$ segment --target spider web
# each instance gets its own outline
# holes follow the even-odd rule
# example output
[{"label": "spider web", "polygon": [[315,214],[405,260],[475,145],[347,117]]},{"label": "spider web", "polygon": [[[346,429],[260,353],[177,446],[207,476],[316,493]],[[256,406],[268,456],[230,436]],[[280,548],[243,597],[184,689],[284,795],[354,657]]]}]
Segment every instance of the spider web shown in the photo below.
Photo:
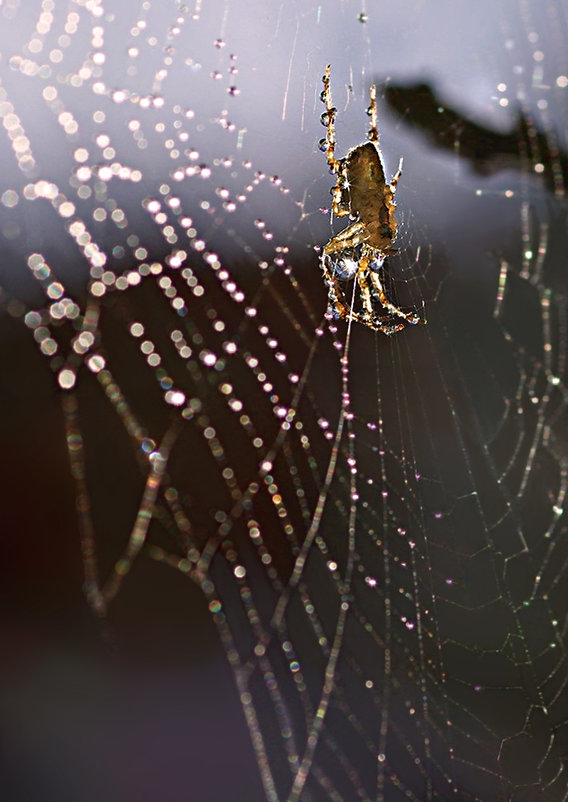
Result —
[{"label": "spider web", "polygon": [[[561,800],[567,798],[566,535],[567,440],[566,425],[565,130],[568,84],[566,4],[526,2],[428,8],[417,0],[378,10],[348,3],[312,4],[162,3],[24,2],[0,2],[2,156],[1,217],[3,252],[0,278],[5,350],[6,423],[20,426],[4,438],[13,448],[3,507],[16,510],[8,538],[31,538],[37,516],[54,517],[23,457],[21,475],[40,510],[21,509],[17,449],[25,451],[23,410],[35,416],[34,430],[53,432],[39,486],[65,445],[68,465],[51,488],[71,521],[85,598],[119,650],[132,622],[164,603],[158,627],[175,632],[155,647],[158,666],[170,659],[160,644],[188,638],[193,654],[213,650],[205,630],[214,626],[233,678],[232,687],[180,687],[175,699],[205,695],[204,712],[173,737],[178,751],[205,765],[205,780],[163,770],[154,786],[143,764],[153,756],[143,743],[135,755],[140,784],[103,762],[99,786],[79,791],[82,799],[168,798],[299,800]],[[406,159],[398,191],[398,252],[385,266],[386,291],[400,306],[419,309],[427,323],[390,337],[330,316],[317,255],[342,222],[328,220],[332,181],[319,150],[322,71],[331,62],[339,157],[365,139],[369,85],[377,82],[381,144],[388,176]],[[245,771],[218,772],[206,733],[216,694],[241,703],[241,721],[227,709],[216,723],[240,739],[246,722]],[[19,698],[29,687],[15,681],[7,718],[24,728]],[[64,765],[60,798],[72,798],[72,769]],[[42,417],[27,393],[61,406]],[[134,669],[127,697],[144,703]],[[56,514],[49,551],[61,554]],[[25,782],[12,765],[12,790]]]}]

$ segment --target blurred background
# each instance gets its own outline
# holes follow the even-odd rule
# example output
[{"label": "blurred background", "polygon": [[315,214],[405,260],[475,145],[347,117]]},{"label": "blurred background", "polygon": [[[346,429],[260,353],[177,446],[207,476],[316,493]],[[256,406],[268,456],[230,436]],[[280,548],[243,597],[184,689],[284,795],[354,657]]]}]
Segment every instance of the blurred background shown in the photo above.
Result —
[{"label": "blurred background", "polygon": [[[566,488],[568,475],[566,413],[566,218],[568,58],[567,6],[563,0],[373,4],[362,3],[124,2],[0,1],[0,317],[2,576],[1,799],[113,801],[345,800],[565,800],[568,733]],[[377,85],[380,144],[387,180],[405,160],[397,190],[398,250],[382,267],[387,296],[425,321],[391,336],[334,317],[318,260],[322,246],[347,223],[330,217],[331,176],[321,149],[322,75],[330,63],[338,158],[367,138],[370,85]]]}]

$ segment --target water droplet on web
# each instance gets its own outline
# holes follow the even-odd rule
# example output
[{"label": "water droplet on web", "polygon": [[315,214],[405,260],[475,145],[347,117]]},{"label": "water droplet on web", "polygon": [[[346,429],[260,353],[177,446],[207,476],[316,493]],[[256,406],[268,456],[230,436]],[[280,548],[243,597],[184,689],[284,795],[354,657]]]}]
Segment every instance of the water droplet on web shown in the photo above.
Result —
[{"label": "water droplet on web", "polygon": [[76,376],[75,371],[69,368],[65,368],[60,371],[58,378],[58,382],[61,388],[65,390],[71,389],[75,386]]},{"label": "water droplet on web", "polygon": [[98,373],[105,368],[106,363],[104,357],[98,354],[94,354],[88,359],[87,363],[87,367],[94,373]]},{"label": "water droplet on web", "polygon": [[155,450],[156,446],[156,442],[150,438],[144,438],[140,445],[141,449],[147,454],[148,454]]},{"label": "water droplet on web", "polygon": [[167,403],[173,406],[178,407],[185,403],[185,394],[180,391],[168,391],[165,395],[165,399]]}]

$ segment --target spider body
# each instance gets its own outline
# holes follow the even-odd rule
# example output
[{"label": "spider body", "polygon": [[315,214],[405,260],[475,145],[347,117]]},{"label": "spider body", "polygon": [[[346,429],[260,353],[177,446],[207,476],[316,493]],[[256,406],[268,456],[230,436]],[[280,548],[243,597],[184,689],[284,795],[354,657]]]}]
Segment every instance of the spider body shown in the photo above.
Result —
[{"label": "spider body", "polygon": [[[371,126],[368,136],[369,141],[352,148],[343,159],[335,158],[335,109],[332,104],[329,82],[331,68],[328,64],[323,80],[324,87],[321,97],[326,109],[321,121],[326,127],[326,137],[321,143],[331,170],[337,177],[335,186],[332,190],[332,213],[337,216],[349,216],[353,222],[324,245],[322,256],[322,268],[329,292],[330,308],[335,317],[351,318],[388,335],[402,329],[407,325],[422,322],[415,313],[401,310],[386,297],[380,278],[380,272],[388,256],[396,252],[392,247],[397,228],[394,195],[401,173],[402,161],[396,174],[390,182],[386,181],[378,140],[376,104],[376,88],[372,86],[370,108]],[[339,281],[355,277],[358,285],[360,301],[358,310],[348,303]]]},{"label": "spider body", "polygon": [[384,195],[386,184],[383,168],[379,154],[374,143],[368,142],[351,149],[345,159],[344,171],[347,184],[344,201],[347,211],[353,218],[357,217],[367,228],[377,220],[377,195]]}]

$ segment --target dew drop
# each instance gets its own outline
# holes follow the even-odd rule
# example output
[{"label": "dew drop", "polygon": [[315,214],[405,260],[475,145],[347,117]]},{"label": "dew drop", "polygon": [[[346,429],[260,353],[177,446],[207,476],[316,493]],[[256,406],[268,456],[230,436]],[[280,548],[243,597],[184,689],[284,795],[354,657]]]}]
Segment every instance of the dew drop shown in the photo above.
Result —
[{"label": "dew drop", "polygon": [[76,375],[75,371],[69,368],[63,368],[59,373],[58,378],[58,382],[61,388],[67,390],[71,389],[74,387],[76,379]]}]

